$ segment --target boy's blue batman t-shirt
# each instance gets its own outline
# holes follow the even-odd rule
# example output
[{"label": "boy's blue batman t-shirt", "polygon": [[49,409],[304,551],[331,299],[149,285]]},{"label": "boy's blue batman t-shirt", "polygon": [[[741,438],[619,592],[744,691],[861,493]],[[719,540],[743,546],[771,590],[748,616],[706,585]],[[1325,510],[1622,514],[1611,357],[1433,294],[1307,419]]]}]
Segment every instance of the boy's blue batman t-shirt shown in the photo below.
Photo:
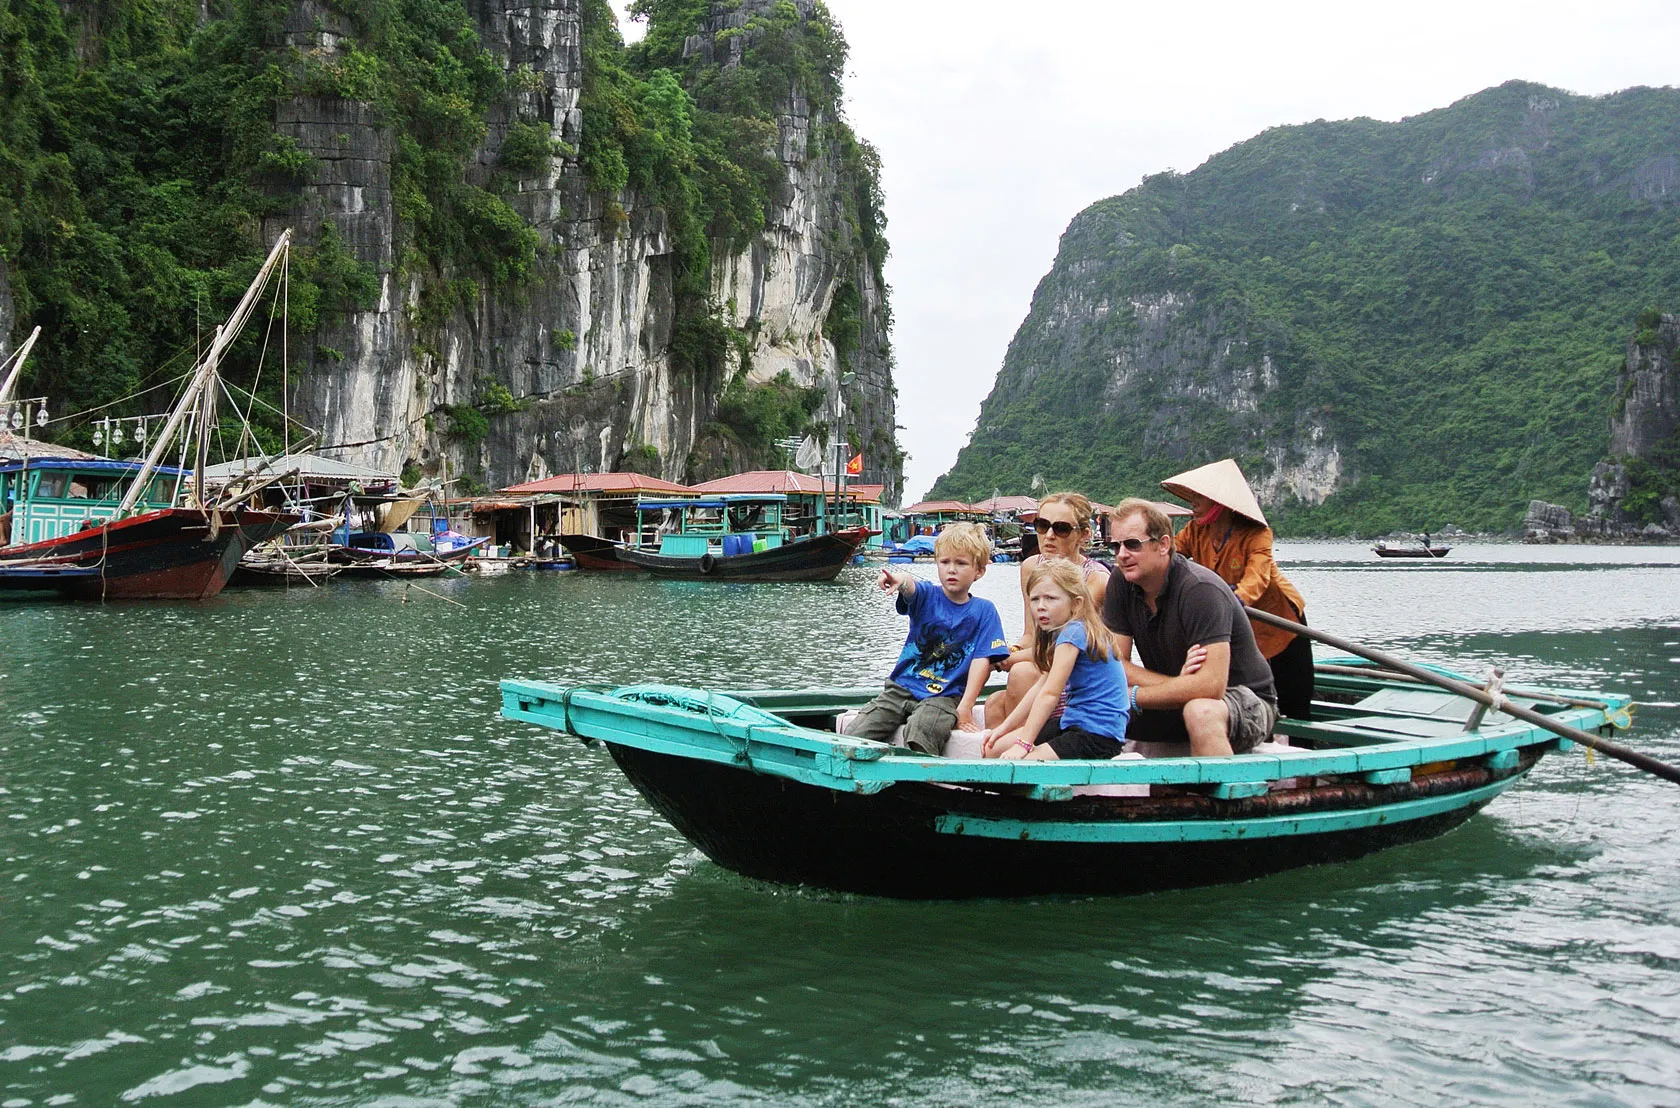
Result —
[{"label": "boy's blue batman t-shirt", "polygon": [[960,697],[965,690],[969,665],[975,657],[1000,658],[1008,656],[1009,649],[997,608],[992,602],[971,595],[966,604],[954,604],[937,584],[920,580],[915,591],[909,596],[898,596],[898,610],[910,616],[910,629],[901,656],[889,679],[918,700],[936,696]]}]

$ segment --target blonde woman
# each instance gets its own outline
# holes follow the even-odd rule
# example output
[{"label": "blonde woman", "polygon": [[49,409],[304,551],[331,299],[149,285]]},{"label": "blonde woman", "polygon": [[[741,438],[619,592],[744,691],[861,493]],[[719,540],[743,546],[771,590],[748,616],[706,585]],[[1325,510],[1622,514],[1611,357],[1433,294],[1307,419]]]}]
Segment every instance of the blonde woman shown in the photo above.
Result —
[{"label": "blonde woman", "polygon": [[1020,570],[1024,618],[1023,634],[1001,665],[1009,672],[1005,690],[989,697],[985,703],[986,727],[997,728],[1045,674],[1034,661],[1039,633],[1030,610],[1028,595],[1030,578],[1045,561],[1060,559],[1077,565],[1090,601],[1101,611],[1110,574],[1110,567],[1085,555],[1092,537],[1092,504],[1086,496],[1076,492],[1056,492],[1040,500],[1033,525],[1039,540],[1039,553],[1023,561]]}]

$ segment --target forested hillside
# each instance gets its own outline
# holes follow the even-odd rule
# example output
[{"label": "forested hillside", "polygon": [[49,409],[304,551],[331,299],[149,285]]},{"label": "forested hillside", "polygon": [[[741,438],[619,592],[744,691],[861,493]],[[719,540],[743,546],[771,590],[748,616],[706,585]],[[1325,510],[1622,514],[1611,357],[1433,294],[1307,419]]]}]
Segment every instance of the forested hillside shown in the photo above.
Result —
[{"label": "forested hillside", "polygon": [[1035,474],[1106,498],[1156,490],[1161,476],[1229,454],[1241,460],[1283,532],[1336,534],[1406,528],[1515,529],[1530,497],[1584,506],[1588,473],[1605,452],[1616,375],[1640,311],[1674,306],[1680,294],[1680,90],[1642,88],[1593,99],[1516,81],[1396,124],[1363,119],[1277,128],[1219,154],[1189,174],[1164,173],[1075,217],[1014,341],[970,443],[931,495],[975,497],[1028,490]]},{"label": "forested hillside", "polygon": [[[50,397],[55,414],[118,401],[117,415],[154,412],[167,405],[172,380],[244,286],[281,227],[294,226],[301,243],[290,289],[293,406],[336,442],[363,442],[361,461],[457,477],[464,490],[576,467],[639,467],[681,478],[692,468],[771,460],[774,440],[818,424],[842,370],[856,372],[846,400],[871,479],[897,487],[882,214],[875,154],[848,127],[839,107],[846,42],[819,0],[638,0],[646,38],[627,48],[607,0],[0,0],[0,346],[37,323],[44,329],[23,388]],[[254,379],[262,328],[249,329],[228,369],[274,407],[254,410],[270,434],[277,428],[279,372]],[[72,421],[46,433],[85,445],[89,429]]]}]

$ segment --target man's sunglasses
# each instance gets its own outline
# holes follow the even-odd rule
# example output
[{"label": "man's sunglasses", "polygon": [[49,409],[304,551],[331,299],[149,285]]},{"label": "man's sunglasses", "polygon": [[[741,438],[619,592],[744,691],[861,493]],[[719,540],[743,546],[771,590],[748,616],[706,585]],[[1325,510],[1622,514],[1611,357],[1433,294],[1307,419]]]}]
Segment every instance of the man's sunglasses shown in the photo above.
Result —
[{"label": "man's sunglasses", "polygon": [[1068,538],[1074,531],[1074,525],[1065,521],[1057,521],[1053,522],[1040,518],[1035,520],[1033,525],[1036,532],[1042,536],[1053,532],[1058,538]]},{"label": "man's sunglasses", "polygon": [[1116,540],[1110,544],[1117,554],[1121,548],[1133,553],[1139,552],[1147,543],[1159,541],[1159,538],[1129,538]]}]

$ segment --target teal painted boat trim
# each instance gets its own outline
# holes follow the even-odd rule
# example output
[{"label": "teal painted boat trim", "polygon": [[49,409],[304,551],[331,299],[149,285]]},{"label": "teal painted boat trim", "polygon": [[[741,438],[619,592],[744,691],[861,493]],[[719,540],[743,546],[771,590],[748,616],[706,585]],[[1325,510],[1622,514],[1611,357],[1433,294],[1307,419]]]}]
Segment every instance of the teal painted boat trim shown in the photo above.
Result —
[{"label": "teal painted boat trim", "polygon": [[[690,700],[703,708],[710,696],[720,704],[743,702],[761,710],[751,723],[706,711],[691,711],[619,699],[601,691],[510,679],[502,683],[505,718],[656,752],[736,765],[840,792],[874,793],[896,784],[916,782],[1042,788],[1047,799],[1072,786],[1153,784],[1225,786],[1224,796],[1258,795],[1280,778],[1358,776],[1375,783],[1398,783],[1417,766],[1445,761],[1499,758],[1487,764],[1497,771],[1515,766],[1516,751],[1531,747],[1546,753],[1559,748],[1555,737],[1540,728],[1515,721],[1494,728],[1444,737],[1407,739],[1389,735],[1366,745],[1201,759],[1192,757],[1103,761],[971,760],[923,757],[875,743],[786,723],[768,712],[824,714],[843,701],[850,707],[873,697],[875,689],[819,693],[690,691]],[[1589,730],[1605,723],[1606,713],[1595,709],[1573,708],[1557,712],[1554,718]],[[1604,697],[1618,711],[1626,697]]]},{"label": "teal painted boat trim", "polygon": [[[1408,768],[1400,768],[1396,769],[1374,771],[1363,775],[1364,782],[1375,785],[1387,785],[1405,783],[1411,781],[1412,771]],[[1512,754],[1514,760],[1515,752],[1506,752]]]},{"label": "teal painted boat trim", "polygon": [[1506,790],[1522,776],[1515,775],[1479,788],[1451,794],[1388,804],[1380,807],[1247,819],[1156,821],[1026,821],[943,814],[935,819],[935,830],[946,834],[1026,841],[1103,844],[1198,842],[1287,837],[1348,831],[1425,818],[1486,803]]}]

